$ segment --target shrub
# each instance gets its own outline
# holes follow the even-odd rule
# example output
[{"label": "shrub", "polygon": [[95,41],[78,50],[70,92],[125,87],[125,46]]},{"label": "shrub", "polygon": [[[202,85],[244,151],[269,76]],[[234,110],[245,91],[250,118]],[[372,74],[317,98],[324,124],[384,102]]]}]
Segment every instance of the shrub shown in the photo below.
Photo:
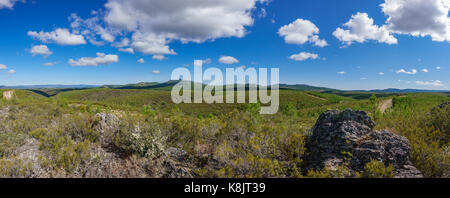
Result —
[{"label": "shrub", "polygon": [[47,163],[58,168],[62,168],[68,172],[73,172],[86,162],[90,160],[90,142],[87,140],[83,142],[78,143],[73,141],[70,137],[66,136],[64,132],[58,131],[49,131],[46,129],[37,129],[31,132],[30,131],[30,136],[40,141],[40,150],[45,151],[49,156],[48,160],[51,162]]},{"label": "shrub", "polygon": [[369,178],[391,178],[395,177],[394,171],[394,167],[391,165],[390,165],[386,167],[384,163],[376,160],[370,160],[372,161],[366,164],[363,172],[359,174],[358,173],[358,177]]},{"label": "shrub", "polygon": [[0,158],[3,157],[7,157],[11,155],[17,147],[19,147],[23,145],[27,136],[28,135],[18,132],[0,132]]},{"label": "shrub", "polygon": [[0,178],[27,178],[31,176],[32,174],[32,170],[31,165],[30,163],[26,163],[22,160],[17,158],[0,158]]},{"label": "shrub", "polygon": [[297,110],[296,106],[292,103],[291,102],[281,107],[281,111],[284,115],[291,116],[297,116]]},{"label": "shrub", "polygon": [[141,157],[157,158],[163,155],[165,148],[167,138],[162,133],[160,128],[154,123],[147,123],[139,124],[133,119],[121,122],[119,133],[115,134],[114,141],[114,145],[128,155],[135,154]]}]

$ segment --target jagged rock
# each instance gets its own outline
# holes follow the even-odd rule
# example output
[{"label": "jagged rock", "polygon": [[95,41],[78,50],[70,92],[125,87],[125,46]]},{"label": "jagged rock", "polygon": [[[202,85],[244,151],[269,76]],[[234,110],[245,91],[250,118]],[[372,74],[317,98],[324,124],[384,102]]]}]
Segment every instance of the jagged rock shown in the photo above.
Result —
[{"label": "jagged rock", "polygon": [[112,114],[99,113],[95,115],[99,120],[99,125],[98,123],[97,129],[100,133],[100,142],[103,147],[108,147],[112,145],[112,135],[116,133],[119,129],[120,121],[118,117],[116,115]]},{"label": "jagged rock", "polygon": [[167,149],[166,149],[165,153],[167,158],[164,162],[163,166],[166,172],[163,177],[166,178],[193,178],[193,174],[192,176],[191,171],[188,167],[191,165],[188,162],[188,153],[185,151],[181,149],[171,147]]},{"label": "jagged rock", "polygon": [[443,103],[438,106],[440,109],[444,109],[446,107],[450,105],[450,102],[445,102]]},{"label": "jagged rock", "polygon": [[45,172],[46,172],[41,166],[39,162],[39,156],[43,154],[42,153],[39,149],[39,143],[37,140],[33,139],[25,139],[25,144],[15,150],[16,156],[17,154],[18,159],[20,159],[23,164],[29,165],[29,175],[27,175],[27,177],[32,178],[37,178],[45,176]]},{"label": "jagged rock", "polygon": [[178,161],[184,161],[187,157],[187,152],[181,149],[171,147],[167,149],[166,150],[166,155],[169,157],[174,159]]},{"label": "jagged rock", "polygon": [[308,138],[306,146],[308,150],[309,154],[306,158],[306,169],[320,170],[327,167],[334,169],[346,160],[349,160],[349,167],[352,172],[359,172],[363,170],[366,163],[370,162],[372,159],[380,161],[387,165],[391,164],[395,167],[396,173],[396,177],[422,177],[421,173],[414,167],[410,164],[409,157],[411,150],[409,141],[405,138],[388,131],[372,131],[376,124],[369,117],[366,112],[347,110],[343,111],[334,110],[325,112],[321,115],[313,129],[313,134]]}]

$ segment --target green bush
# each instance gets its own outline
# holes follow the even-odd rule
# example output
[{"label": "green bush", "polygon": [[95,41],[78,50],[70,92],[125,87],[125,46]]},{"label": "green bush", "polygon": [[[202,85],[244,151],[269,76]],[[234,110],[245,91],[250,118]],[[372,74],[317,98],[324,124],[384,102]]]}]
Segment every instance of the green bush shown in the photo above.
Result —
[{"label": "green bush", "polygon": [[74,171],[78,168],[83,165],[91,159],[90,152],[90,142],[87,140],[83,142],[78,143],[73,141],[69,136],[66,136],[64,132],[58,131],[49,131],[46,129],[37,129],[31,132],[30,131],[30,136],[40,141],[40,149],[48,154],[48,164],[57,168],[62,168],[69,173]]},{"label": "green bush", "polygon": [[292,103],[287,103],[289,104],[284,105],[281,107],[281,111],[284,115],[289,116],[297,116],[297,110],[296,106]]},{"label": "green bush", "polygon": [[359,174],[358,173],[358,177],[369,178],[391,178],[395,177],[394,168],[392,165],[390,165],[386,167],[384,163],[376,160],[372,160],[372,161],[366,164],[363,172]]},{"label": "green bush", "polygon": [[160,128],[154,123],[138,123],[136,120],[130,119],[124,121],[122,121],[119,132],[115,134],[114,141],[114,145],[128,155],[135,154],[141,157],[153,158],[157,158],[163,155],[165,148],[167,138],[162,133]]}]

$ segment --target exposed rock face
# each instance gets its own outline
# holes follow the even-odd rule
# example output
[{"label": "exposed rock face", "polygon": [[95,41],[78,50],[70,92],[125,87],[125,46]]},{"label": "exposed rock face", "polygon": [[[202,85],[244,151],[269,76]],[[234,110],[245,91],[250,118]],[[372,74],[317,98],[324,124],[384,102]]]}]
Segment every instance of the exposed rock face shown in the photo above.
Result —
[{"label": "exposed rock face", "polygon": [[443,109],[447,107],[448,106],[450,106],[450,102],[445,102],[441,104],[438,106],[440,109]]},{"label": "exposed rock face", "polygon": [[351,158],[349,165],[352,172],[362,171],[367,163],[372,159],[380,161],[387,165],[391,164],[395,167],[396,173],[396,177],[422,177],[421,173],[410,164],[409,157],[411,149],[408,140],[405,138],[388,131],[373,131],[375,124],[365,112],[361,111],[353,111],[348,109],[344,111],[335,110],[326,112],[321,115],[313,129],[313,134],[307,141],[307,147],[309,154],[306,161],[308,164],[306,169],[322,170],[326,165],[332,169],[341,164],[347,159]]},{"label": "exposed rock face", "polygon": [[12,98],[15,96],[15,92],[13,91],[4,91],[3,94],[3,99],[8,100],[14,99]]},{"label": "exposed rock face", "polygon": [[103,147],[108,147],[112,145],[113,143],[112,137],[119,129],[120,121],[118,117],[116,115],[112,114],[99,113],[95,116],[99,119],[99,125],[98,123],[97,129],[100,133],[100,142]]}]

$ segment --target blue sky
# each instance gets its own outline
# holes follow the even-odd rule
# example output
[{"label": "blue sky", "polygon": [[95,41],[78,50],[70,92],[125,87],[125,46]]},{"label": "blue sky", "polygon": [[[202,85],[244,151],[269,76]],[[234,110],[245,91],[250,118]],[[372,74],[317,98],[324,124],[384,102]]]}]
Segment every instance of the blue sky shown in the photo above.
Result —
[{"label": "blue sky", "polygon": [[[199,0],[181,2],[176,0],[125,1],[121,0],[98,1],[88,0],[38,0],[28,1],[6,0],[0,2],[0,79],[0,85],[73,84],[121,84],[142,82],[167,81],[175,68],[182,67],[192,68],[194,60],[212,60],[204,67],[217,67],[223,69],[230,67],[280,67],[280,82],[291,84],[306,84],[351,90],[359,89],[412,88],[450,90],[450,21],[448,14],[450,3],[444,0],[417,0],[407,5],[404,0],[343,0],[339,1],[329,0],[253,0],[208,2]],[[230,56],[240,62],[218,61],[223,56]],[[124,38],[130,41],[126,45],[119,45]],[[134,54],[122,51],[132,49]],[[414,12],[405,14],[405,10]],[[144,63],[137,62],[142,58]]]}]

